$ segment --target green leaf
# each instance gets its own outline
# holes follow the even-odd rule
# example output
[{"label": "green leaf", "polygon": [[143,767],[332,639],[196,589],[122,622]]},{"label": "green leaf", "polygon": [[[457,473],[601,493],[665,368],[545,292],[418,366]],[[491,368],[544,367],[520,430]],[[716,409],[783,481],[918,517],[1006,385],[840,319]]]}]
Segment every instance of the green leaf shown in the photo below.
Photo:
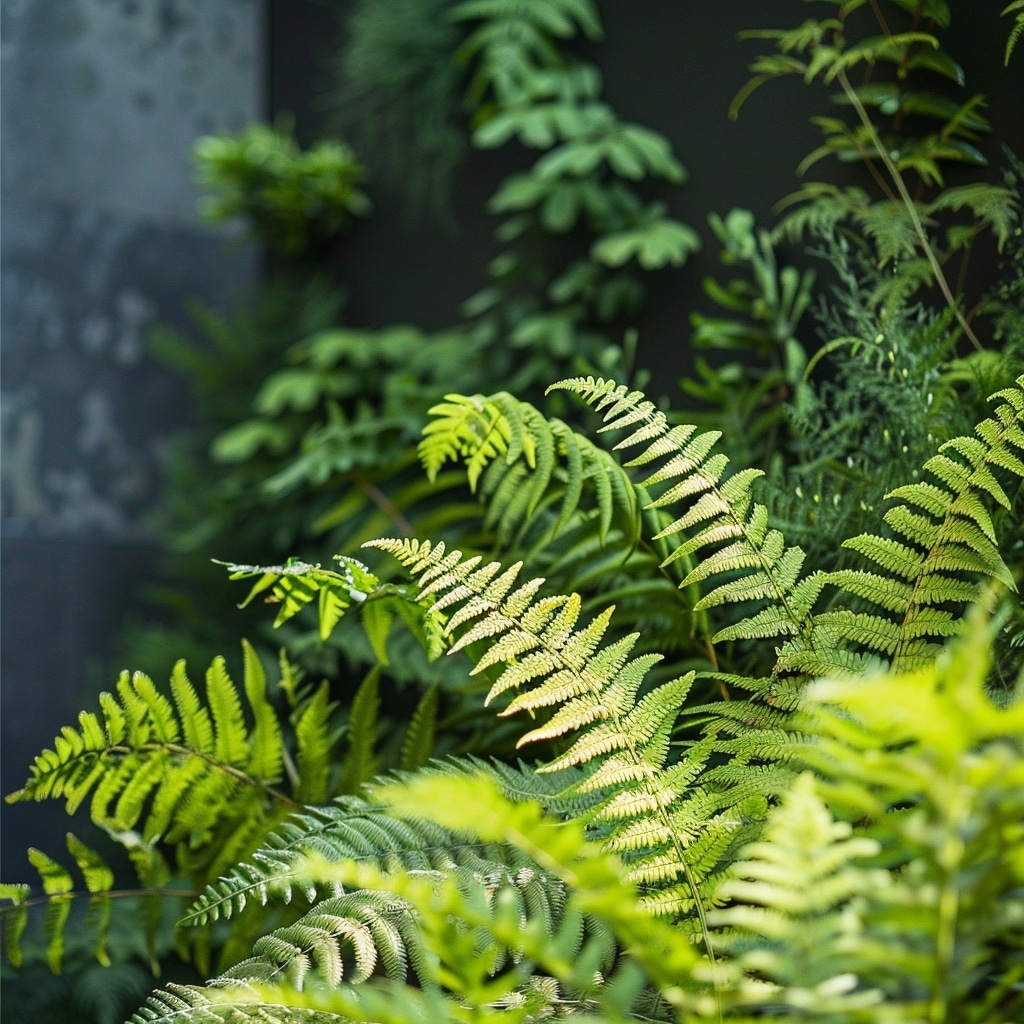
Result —
[{"label": "green leaf", "polygon": [[74,887],[73,879],[66,869],[43,852],[35,848],[29,848],[28,853],[29,860],[39,873],[44,891],[48,895],[63,895],[71,892]]},{"label": "green leaf", "polygon": [[98,853],[90,848],[73,834],[69,832],[67,836],[67,846],[84,878],[87,890],[91,893],[107,893],[114,885],[114,875],[112,870]]},{"label": "green leaf", "polygon": [[394,621],[395,611],[390,601],[384,599],[366,602],[362,608],[362,621],[365,632],[375,656],[382,666],[390,665],[387,649],[387,639]]},{"label": "green leaf", "polygon": [[250,755],[244,770],[256,779],[273,783],[280,779],[283,766],[283,749],[281,731],[277,713],[266,697],[267,688],[266,677],[260,658],[251,644],[243,639],[244,675],[245,692],[252,712],[254,725],[249,739]]},{"label": "green leaf", "polygon": [[305,804],[316,805],[324,804],[328,800],[332,757],[329,728],[332,705],[329,699],[329,684],[325,679],[318,687],[301,712],[296,722],[295,729],[297,751],[296,757],[299,774],[299,783],[295,791],[295,799]]},{"label": "green leaf", "polygon": [[678,266],[684,263],[689,254],[698,251],[700,247],[700,238],[692,229],[677,221],[662,218],[653,221],[641,227],[607,234],[594,243],[590,251],[594,259],[608,266],[619,267],[635,257],[644,269],[655,269],[670,265]]},{"label": "green leaf", "polygon": [[412,771],[423,767],[433,754],[440,694],[439,686],[435,683],[426,690],[416,707],[403,740],[401,750],[400,769],[404,771]]},{"label": "green leaf", "polygon": [[354,696],[349,716],[347,732],[349,747],[345,760],[340,787],[342,793],[354,793],[376,773],[375,751],[380,703],[379,683],[381,671],[379,666],[375,666],[367,675]]}]

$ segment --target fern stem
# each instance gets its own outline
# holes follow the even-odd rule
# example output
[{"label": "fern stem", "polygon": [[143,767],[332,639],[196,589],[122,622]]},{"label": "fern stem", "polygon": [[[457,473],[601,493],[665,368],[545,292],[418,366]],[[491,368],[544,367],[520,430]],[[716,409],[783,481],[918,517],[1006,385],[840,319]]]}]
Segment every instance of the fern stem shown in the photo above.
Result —
[{"label": "fern stem", "polygon": [[954,783],[955,789],[947,803],[946,834],[941,849],[937,851],[936,862],[944,873],[938,901],[934,976],[928,1006],[928,1024],[945,1024],[948,1017],[948,1004],[947,981],[951,974],[955,950],[959,900],[957,876],[964,860],[965,846],[962,835],[970,813],[969,788]]},{"label": "fern stem", "polygon": [[159,888],[122,889],[94,892],[77,890],[57,895],[46,894],[30,898],[16,904],[12,904],[0,908],[0,920],[15,910],[30,910],[38,906],[48,905],[57,901],[73,901],[101,899],[117,899],[153,897],[195,900],[201,894],[195,890],[179,888]]},{"label": "fern stem", "polygon": [[951,291],[940,264],[928,240],[915,204],[899,171],[883,144],[874,125],[856,92],[852,87],[844,71],[840,70],[837,75],[837,80],[854,108],[862,124],[868,132],[878,154],[894,183],[908,213],[922,249],[932,269],[937,284],[965,334],[977,351],[985,351],[968,323]]},{"label": "fern stem", "polygon": [[244,771],[195,749],[172,743],[147,743],[138,747],[116,746],[106,748],[102,754],[124,756],[140,751],[155,751],[162,750],[182,757],[197,757],[216,769],[247,785],[260,790],[273,800],[293,810],[300,810],[303,805],[262,780],[255,778]]},{"label": "fern stem", "polygon": [[361,472],[355,479],[358,487],[398,529],[406,537],[415,537],[415,531],[411,523],[380,489]]},{"label": "fern stem", "polygon": [[891,38],[892,34],[877,0],[870,0],[870,5],[875,15],[884,34],[887,38]]},{"label": "fern stem", "polygon": [[[652,799],[661,823],[670,835],[676,858],[683,870],[683,880],[690,891],[708,958],[713,973],[716,1002],[719,1020],[722,1020],[723,1008],[717,972],[717,962],[711,939],[711,934],[700,888],[690,866],[686,846],[680,839],[677,831],[672,825],[671,819],[649,777],[645,776],[643,786]],[[634,764],[639,765],[648,764],[639,751],[634,737],[628,733],[622,714],[612,705],[605,705],[608,718],[614,722],[617,732],[624,738],[626,745],[623,750],[628,752]],[[572,671],[574,667],[564,660],[559,649],[554,648],[538,636],[539,644],[559,663]],[[580,677],[586,682],[595,699],[601,699],[601,686],[595,684],[588,673],[579,672]],[[493,611],[499,611],[498,607],[492,604]],[[509,619],[510,626],[517,625]]]}]

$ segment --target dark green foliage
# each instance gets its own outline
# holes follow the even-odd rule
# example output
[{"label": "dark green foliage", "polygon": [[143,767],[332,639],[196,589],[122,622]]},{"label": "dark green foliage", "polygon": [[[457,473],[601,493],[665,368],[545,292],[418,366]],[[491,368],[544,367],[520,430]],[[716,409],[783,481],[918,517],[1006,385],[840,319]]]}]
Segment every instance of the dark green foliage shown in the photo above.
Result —
[{"label": "dark green foliage", "polygon": [[[829,3],[835,10],[822,19],[806,19],[798,28],[744,33],[748,37],[774,40],[778,53],[758,58],[750,67],[755,75],[734,102],[734,114],[744,99],[764,82],[783,75],[798,74],[808,84],[819,78],[827,85],[838,84],[837,103],[854,108],[853,124],[836,117],[815,117],[826,141],[802,162],[801,172],[825,156],[864,164],[879,200],[858,185],[840,187],[828,182],[810,182],[780,205],[800,204],[784,218],[778,229],[796,237],[850,223],[872,244],[878,264],[899,267],[891,283],[897,302],[905,300],[925,284],[935,284],[954,313],[966,338],[979,350],[983,347],[964,314],[943,269],[954,254],[967,255],[980,233],[990,233],[1002,250],[1016,222],[1018,205],[1007,188],[982,181],[946,188],[943,167],[950,162],[984,167],[988,161],[976,143],[989,129],[980,95],[966,99],[949,91],[963,86],[964,73],[936,35],[949,28],[954,14],[948,4],[871,3],[869,25],[864,3],[853,1]],[[850,81],[854,72],[864,74],[859,82]],[[965,211],[971,215],[966,223],[958,217]]]},{"label": "dark green foliage", "polygon": [[282,123],[273,128],[256,124],[237,137],[213,136],[199,140],[195,149],[199,184],[208,192],[204,214],[210,221],[246,220],[258,239],[285,255],[295,255],[335,242],[353,216],[365,215],[369,210],[369,200],[357,186],[364,174],[351,151],[339,142],[322,142],[304,154],[293,140],[290,125]]},{"label": "dark green foliage", "polygon": [[[643,304],[644,284],[634,267],[649,270],[682,264],[701,244],[694,230],[670,217],[663,203],[646,202],[637,186],[647,179],[681,183],[686,175],[665,138],[643,126],[624,121],[601,97],[599,69],[564,50],[561,42],[581,34],[594,41],[602,34],[597,12],[589,0],[569,0],[534,6],[498,1],[455,5],[451,16],[470,29],[457,55],[471,71],[467,97],[475,114],[472,144],[488,150],[515,141],[528,149],[543,151],[529,169],[504,180],[489,203],[493,213],[507,216],[496,232],[507,248],[491,263],[492,285],[465,302],[473,333],[492,345],[510,344],[535,354],[502,382],[509,390],[524,397],[564,372],[611,372],[626,362],[616,342]],[[552,249],[555,257],[537,256],[535,239],[565,237],[568,244]]]},{"label": "dark green foliage", "polygon": [[374,181],[402,194],[409,213],[415,217],[430,213],[441,220],[448,218],[452,173],[469,148],[462,122],[461,66],[452,59],[461,35],[458,25],[449,17],[454,0],[365,0],[355,5],[344,25],[347,38],[334,69],[336,83],[323,98],[339,136],[350,139],[367,162]]},{"label": "dark green foliage", "polygon": [[[695,360],[696,377],[682,380],[683,392],[711,406],[711,411],[693,419],[698,426],[721,430],[725,443],[737,461],[768,470],[785,446],[787,409],[799,405],[808,369],[808,355],[796,334],[811,301],[815,275],[788,265],[779,269],[769,232],[755,229],[753,216],[746,210],[734,209],[723,219],[713,214],[709,221],[722,246],[720,260],[727,266],[749,268],[750,279],[736,278],[723,285],[710,277],[703,282],[704,292],[720,307],[717,316],[691,313],[693,347],[711,352],[713,363],[698,355]],[[729,361],[723,363],[716,353],[725,353]]]}]

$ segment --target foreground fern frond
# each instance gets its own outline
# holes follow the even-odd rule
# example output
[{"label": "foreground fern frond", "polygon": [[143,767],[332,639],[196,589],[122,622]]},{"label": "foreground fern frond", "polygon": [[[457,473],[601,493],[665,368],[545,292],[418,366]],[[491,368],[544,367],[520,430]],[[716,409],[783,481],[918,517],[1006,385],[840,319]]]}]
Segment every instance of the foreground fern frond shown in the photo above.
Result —
[{"label": "foreground fern frond", "polygon": [[165,989],[150,996],[145,1005],[130,1018],[129,1024],[252,1024],[339,1024],[347,1019],[336,1013],[272,1002],[255,986],[234,982],[211,986],[205,991],[192,986],[170,985]]},{"label": "foreground fern frond", "polygon": [[550,717],[523,735],[519,745],[573,735],[567,749],[539,771],[550,772],[581,766],[586,776],[574,789],[598,800],[587,815],[610,849],[620,852],[629,863],[629,877],[643,884],[649,904],[663,914],[704,914],[697,896],[697,882],[715,869],[727,848],[746,837],[745,824],[758,816],[737,814],[732,800],[692,786],[713,750],[711,737],[691,750],[685,762],[668,765],[672,729],[693,682],[693,672],[661,685],[637,699],[646,671],[659,659],[655,654],[630,658],[637,635],[603,644],[612,609],[581,626],[579,595],[538,597],[543,580],[533,579],[516,587],[520,564],[503,570],[497,562],[482,566],[480,557],[464,559],[460,552],[418,541],[380,540],[372,545],[394,554],[419,580],[422,596],[435,595],[435,609],[451,613],[445,630],[456,637],[453,653],[481,640],[488,643],[473,672],[504,663],[487,700],[514,694],[500,713],[507,716],[520,711],[550,713]]},{"label": "foreground fern frond", "polygon": [[[301,867],[311,855],[333,862],[346,861],[377,864],[382,871],[408,870],[427,873],[470,872],[482,877],[512,876],[529,865],[509,859],[509,849],[466,841],[426,819],[398,820],[378,807],[354,797],[344,797],[328,807],[303,811],[283,822],[248,860],[212,884],[197,898],[183,924],[204,924],[241,913],[250,901],[265,905],[272,899],[290,902],[301,895],[313,902],[318,893],[305,882]],[[554,908],[560,902],[560,895],[554,890],[535,894]]]},{"label": "foreground fern frond", "polygon": [[836,822],[816,790],[813,775],[804,772],[770,814],[762,838],[745,849],[718,892],[732,904],[711,916],[720,952],[731,954],[731,995],[738,1006],[769,1008],[808,1003],[820,1011],[852,1015],[838,1019],[860,1020],[859,1012],[878,1007],[883,994],[871,989],[856,991],[858,960],[851,952],[862,940],[863,921],[858,909],[867,893],[876,893],[890,882],[886,872],[862,866],[862,861],[881,852],[877,841],[855,832],[847,822]]},{"label": "foreground fern frond", "polygon": [[[459,777],[422,774],[375,790],[390,812],[403,821],[428,818],[445,828],[488,846],[510,844],[561,882],[570,895],[564,916],[547,929],[533,917],[525,918],[514,901],[478,888],[466,889],[454,877],[437,880],[412,872],[387,873],[368,863],[310,861],[313,877],[409,901],[420,923],[424,945],[435,957],[439,984],[412,989],[389,982],[289,994],[298,1005],[329,1009],[359,1020],[464,1020],[456,1007],[479,1007],[473,1019],[532,1021],[605,1011],[608,1020],[629,1020],[639,1007],[645,1008],[644,1020],[668,1019],[672,1003],[682,1000],[694,966],[701,961],[686,932],[652,916],[639,900],[637,889],[623,879],[618,861],[586,838],[580,822],[561,822],[544,814],[536,801],[508,801],[491,778],[469,775]],[[514,948],[512,964],[495,976],[492,950]],[[658,999],[645,984],[647,978],[675,994]]]}]

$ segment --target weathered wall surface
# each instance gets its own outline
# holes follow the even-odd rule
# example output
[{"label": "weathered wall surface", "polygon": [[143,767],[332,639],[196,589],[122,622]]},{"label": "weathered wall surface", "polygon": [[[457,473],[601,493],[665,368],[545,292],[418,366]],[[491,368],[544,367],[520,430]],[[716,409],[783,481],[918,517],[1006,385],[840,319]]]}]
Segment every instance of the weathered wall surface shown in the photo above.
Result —
[{"label": "weathered wall surface", "polygon": [[[254,280],[253,254],[226,248],[224,239],[200,225],[188,154],[196,137],[213,131],[238,129],[262,114],[263,0],[0,0],[2,47],[2,290],[0,310],[2,377],[2,512],[3,516],[2,787],[6,793],[21,783],[28,760],[80,706],[90,665],[103,657],[134,587],[151,571],[155,551],[143,524],[157,494],[159,464],[170,434],[188,415],[176,378],[146,355],[145,334],[152,322],[186,324],[183,301],[193,295],[222,307]],[[40,844],[38,811],[32,809],[31,835],[20,836],[21,808],[3,809],[5,867],[21,860],[26,839]]]}]

